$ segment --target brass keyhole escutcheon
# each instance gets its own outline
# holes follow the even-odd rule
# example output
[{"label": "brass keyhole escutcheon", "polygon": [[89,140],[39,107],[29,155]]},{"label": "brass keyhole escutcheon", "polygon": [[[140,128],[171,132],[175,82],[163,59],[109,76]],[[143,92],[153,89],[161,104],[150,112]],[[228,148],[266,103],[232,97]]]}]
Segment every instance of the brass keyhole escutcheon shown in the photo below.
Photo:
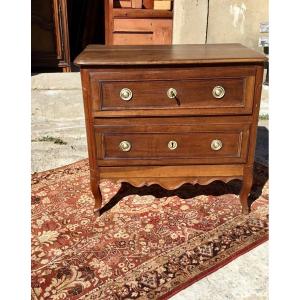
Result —
[{"label": "brass keyhole escutcheon", "polygon": [[128,141],[123,141],[121,142],[120,142],[119,146],[120,150],[125,151],[123,152],[127,152],[130,151],[131,147],[131,143]]},{"label": "brass keyhole escutcheon", "polygon": [[175,88],[169,88],[167,92],[167,96],[171,99],[172,99],[176,98],[177,94],[177,92]]},{"label": "brass keyhole escutcheon", "polygon": [[215,151],[217,151],[221,149],[223,145],[221,140],[216,139],[212,141],[211,144],[211,149]]},{"label": "brass keyhole escutcheon", "polygon": [[177,142],[172,140],[173,141],[169,141],[168,146],[169,149],[171,150],[175,150],[176,149],[178,145]]},{"label": "brass keyhole escutcheon", "polygon": [[224,87],[220,86],[216,86],[216,88],[215,86],[212,92],[213,96],[217,99],[219,99],[223,98],[225,94],[225,90]]},{"label": "brass keyhole escutcheon", "polygon": [[133,95],[132,91],[128,88],[123,88],[120,92],[120,96],[122,100],[127,101],[131,100],[131,99]]}]

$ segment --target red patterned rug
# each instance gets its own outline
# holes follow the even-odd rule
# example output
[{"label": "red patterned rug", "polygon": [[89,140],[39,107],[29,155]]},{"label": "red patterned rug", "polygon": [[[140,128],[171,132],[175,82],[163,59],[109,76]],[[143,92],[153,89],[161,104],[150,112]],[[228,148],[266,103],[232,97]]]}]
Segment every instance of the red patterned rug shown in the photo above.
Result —
[{"label": "red patterned rug", "polygon": [[[240,187],[240,181],[234,180],[227,184],[215,182],[205,187],[187,184],[174,191],[167,191],[156,185],[137,189],[127,184],[115,195],[121,186],[108,181],[102,181],[101,186],[105,204],[111,197],[114,206],[96,219],[93,214],[93,201],[89,186],[89,176],[88,161],[84,160],[71,165],[32,175],[32,298],[40,300],[47,299],[101,299],[105,300],[126,299],[166,299],[198,280],[209,274],[268,239],[268,169],[256,164],[254,185],[251,196],[255,201],[252,205],[252,212],[247,216],[239,214],[241,209],[237,194]],[[128,195],[128,189],[135,195]],[[219,195],[212,195],[217,190]]]}]

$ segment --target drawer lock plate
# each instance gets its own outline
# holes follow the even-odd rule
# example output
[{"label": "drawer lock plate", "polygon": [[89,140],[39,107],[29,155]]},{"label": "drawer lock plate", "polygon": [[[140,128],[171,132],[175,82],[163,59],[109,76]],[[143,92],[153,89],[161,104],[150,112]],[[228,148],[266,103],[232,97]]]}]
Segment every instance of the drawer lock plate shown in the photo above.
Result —
[{"label": "drawer lock plate", "polygon": [[172,140],[170,142],[169,140],[168,147],[170,150],[175,150],[176,149],[178,145],[176,141]]}]

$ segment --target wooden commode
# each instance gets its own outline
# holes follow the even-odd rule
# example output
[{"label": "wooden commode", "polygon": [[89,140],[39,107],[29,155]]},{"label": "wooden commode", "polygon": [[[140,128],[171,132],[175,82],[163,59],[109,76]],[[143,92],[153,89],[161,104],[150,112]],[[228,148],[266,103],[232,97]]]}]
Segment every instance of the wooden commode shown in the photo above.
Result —
[{"label": "wooden commode", "polygon": [[192,183],[207,184],[215,180],[229,181],[236,178],[243,180],[240,198],[243,213],[249,213],[248,196],[251,189],[257,126],[265,57],[261,54],[238,44],[217,44],[210,45],[110,46],[90,45],[75,59],[75,64],[80,65],[81,73],[89,156],[91,187],[95,200],[95,212],[99,211],[102,201],[99,183],[101,179],[109,179],[121,182],[128,182],[136,186],[150,185],[156,183],[167,189],[174,189],[187,182]]}]

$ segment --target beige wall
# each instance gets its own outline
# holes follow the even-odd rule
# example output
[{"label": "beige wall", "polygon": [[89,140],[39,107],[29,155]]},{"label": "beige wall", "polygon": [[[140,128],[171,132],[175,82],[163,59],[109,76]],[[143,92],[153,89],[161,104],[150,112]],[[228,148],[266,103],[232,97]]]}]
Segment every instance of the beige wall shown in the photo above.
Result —
[{"label": "beige wall", "polygon": [[268,0],[253,0],[245,1],[237,0],[233,1],[229,0],[209,0],[210,4],[208,24],[208,30],[207,43],[221,43],[238,42],[255,49],[258,49],[258,40],[260,35],[259,28],[259,23],[261,22],[268,21]]},{"label": "beige wall", "polygon": [[[238,42],[257,50],[261,50],[258,46],[258,40],[260,35],[258,23],[268,21],[268,0],[208,0],[175,0],[174,5],[174,20],[173,43],[205,43],[205,39],[209,43],[227,43]],[[209,2],[209,12],[207,10]],[[207,19],[207,12],[209,14]],[[206,36],[207,29],[207,38]]]},{"label": "beige wall", "polygon": [[200,44],[205,43],[206,30],[207,24],[207,10],[208,0],[175,0],[174,3],[173,44]]}]

